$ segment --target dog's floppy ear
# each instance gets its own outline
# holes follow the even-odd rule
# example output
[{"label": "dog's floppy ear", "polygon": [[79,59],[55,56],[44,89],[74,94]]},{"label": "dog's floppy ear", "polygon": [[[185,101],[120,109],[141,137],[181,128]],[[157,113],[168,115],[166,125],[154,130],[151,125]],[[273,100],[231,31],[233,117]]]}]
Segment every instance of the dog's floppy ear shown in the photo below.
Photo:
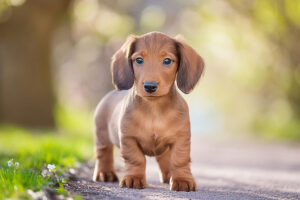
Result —
[{"label": "dog's floppy ear", "polygon": [[190,46],[186,43],[181,35],[179,35],[175,37],[176,45],[177,50],[179,59],[179,63],[177,75],[177,80],[176,78],[178,88],[183,92],[187,94],[194,88],[200,78],[202,73],[204,69],[204,61],[200,55]]},{"label": "dog's floppy ear", "polygon": [[111,64],[112,82],[116,89],[119,90],[126,90],[131,88],[134,82],[134,75],[131,60],[131,56],[134,50],[134,43],[136,39],[136,36],[132,35],[130,35],[120,49],[113,55]]}]

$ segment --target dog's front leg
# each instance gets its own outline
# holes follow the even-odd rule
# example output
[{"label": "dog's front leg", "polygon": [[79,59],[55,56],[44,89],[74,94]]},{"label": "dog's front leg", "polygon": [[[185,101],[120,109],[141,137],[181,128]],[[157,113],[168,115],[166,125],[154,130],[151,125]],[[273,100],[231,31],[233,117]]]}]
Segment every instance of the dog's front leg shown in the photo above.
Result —
[{"label": "dog's front leg", "polygon": [[156,156],[156,159],[159,165],[160,171],[160,179],[162,183],[169,183],[170,179],[170,151],[168,148],[164,153],[158,156]]},{"label": "dog's front leg", "polygon": [[196,184],[191,172],[190,167],[190,133],[185,133],[187,134],[183,134],[177,138],[175,142],[171,145],[170,170],[171,174],[170,185],[170,190],[181,191],[195,191],[196,189]]},{"label": "dog's front leg", "polygon": [[132,137],[126,137],[126,136],[121,138],[121,155],[123,158],[125,162],[125,171],[126,169],[125,175],[122,179],[119,186],[124,187],[131,188],[142,189],[146,187],[145,170],[146,164],[146,160],[144,155],[138,145],[136,140]]}]

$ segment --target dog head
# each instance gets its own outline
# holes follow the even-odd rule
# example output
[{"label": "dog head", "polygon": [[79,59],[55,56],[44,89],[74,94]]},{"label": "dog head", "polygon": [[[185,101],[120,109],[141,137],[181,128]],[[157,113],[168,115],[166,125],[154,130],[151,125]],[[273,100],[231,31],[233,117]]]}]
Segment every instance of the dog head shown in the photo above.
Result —
[{"label": "dog head", "polygon": [[152,32],[138,37],[131,34],[123,45],[113,56],[111,65],[112,77],[113,83],[116,89],[121,90],[129,89],[134,86],[139,96],[146,97],[153,97],[162,96],[168,94],[176,79],[178,88],[183,92],[187,94],[194,88],[200,78],[204,68],[204,62],[200,55],[191,47],[188,45],[179,37],[172,38],[162,33],[156,32]]}]

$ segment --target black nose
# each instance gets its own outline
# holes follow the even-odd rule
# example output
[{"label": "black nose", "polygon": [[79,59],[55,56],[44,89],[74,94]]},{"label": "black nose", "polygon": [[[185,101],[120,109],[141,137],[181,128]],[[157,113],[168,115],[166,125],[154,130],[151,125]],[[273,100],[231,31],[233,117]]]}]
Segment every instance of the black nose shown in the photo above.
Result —
[{"label": "black nose", "polygon": [[144,90],[149,93],[152,93],[156,91],[158,87],[158,83],[156,82],[144,82]]}]

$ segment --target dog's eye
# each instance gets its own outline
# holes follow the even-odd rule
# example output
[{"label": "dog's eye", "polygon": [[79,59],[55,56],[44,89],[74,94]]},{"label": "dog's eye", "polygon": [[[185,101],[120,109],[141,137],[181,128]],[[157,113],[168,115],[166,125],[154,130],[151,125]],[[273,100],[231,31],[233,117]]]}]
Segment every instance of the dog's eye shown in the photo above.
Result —
[{"label": "dog's eye", "polygon": [[144,62],[143,58],[141,57],[139,57],[135,59],[135,61],[138,65],[142,65]]},{"label": "dog's eye", "polygon": [[169,58],[166,58],[163,60],[163,64],[167,66],[171,64],[172,62],[173,61]]}]

